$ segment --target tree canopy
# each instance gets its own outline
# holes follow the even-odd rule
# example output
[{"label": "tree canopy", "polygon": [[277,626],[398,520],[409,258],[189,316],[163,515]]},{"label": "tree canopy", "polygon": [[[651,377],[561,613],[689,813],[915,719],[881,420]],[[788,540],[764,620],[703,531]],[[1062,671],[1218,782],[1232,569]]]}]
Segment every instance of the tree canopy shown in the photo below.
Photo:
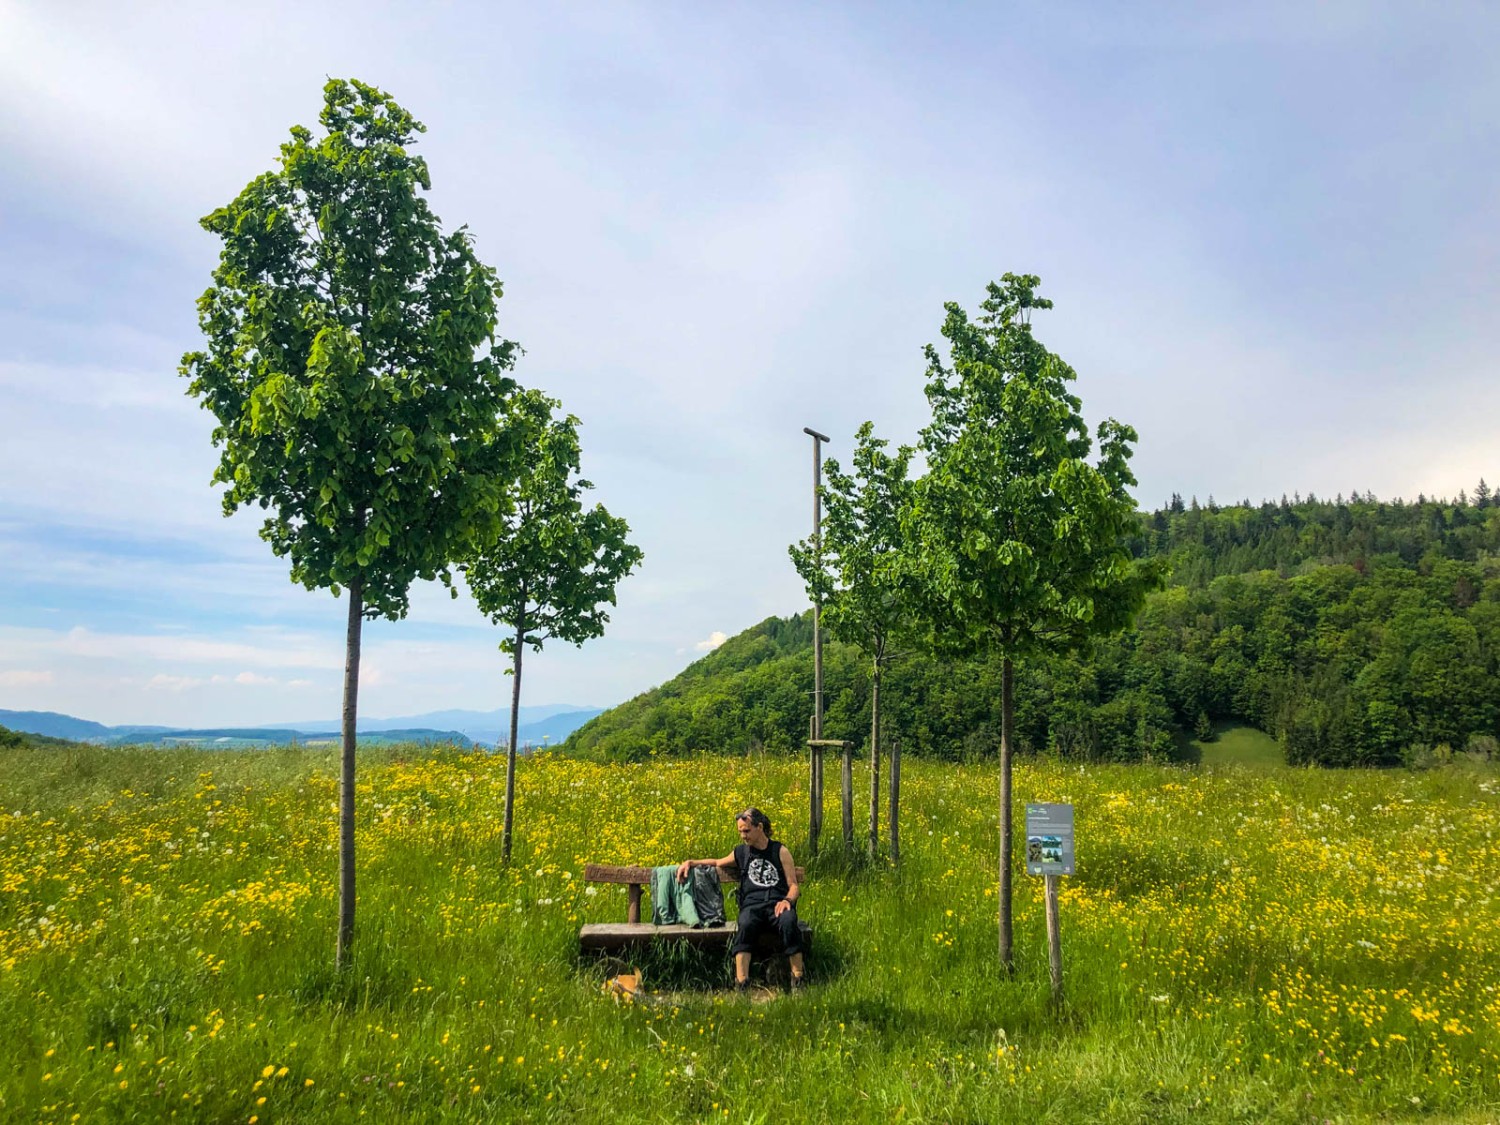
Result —
[{"label": "tree canopy", "polygon": [[1131,557],[1130,540],[1139,522],[1129,489],[1137,483],[1128,466],[1135,430],[1110,418],[1098,426],[1098,461],[1088,461],[1092,444],[1081,414],[1081,401],[1067,389],[1075,372],[1034,338],[1029,315],[1053,303],[1036,295],[1037,277],[1008,274],[990,286],[977,321],[951,302],[941,331],[949,344],[949,361],[929,345],[927,395],[933,418],[919,438],[928,471],[917,483],[906,535],[916,545],[924,612],[938,646],[957,652],[1003,651],[1013,656],[1078,648],[1092,637],[1126,627],[1148,591],[1159,583],[1159,568]]},{"label": "tree canopy", "polygon": [[519,442],[505,422],[516,345],[495,336],[501,287],[493,270],[479,261],[464,228],[447,234],[419,192],[431,188],[427,162],[407,150],[424,127],[389,96],[364,83],[334,80],[325,86],[321,137],[298,125],[281,149],[280,168],[255,177],[233,202],[212,212],[201,224],[223,242],[213,284],[197,303],[206,348],[182,360],[190,391],[218,420],[212,439],[223,451],[213,481],[225,485],[225,514],[250,505],[270,510],[260,533],[291,565],[292,579],[310,588],[358,587],[368,616],[403,617],[413,579],[440,577],[463,548],[490,532],[506,504]]}]

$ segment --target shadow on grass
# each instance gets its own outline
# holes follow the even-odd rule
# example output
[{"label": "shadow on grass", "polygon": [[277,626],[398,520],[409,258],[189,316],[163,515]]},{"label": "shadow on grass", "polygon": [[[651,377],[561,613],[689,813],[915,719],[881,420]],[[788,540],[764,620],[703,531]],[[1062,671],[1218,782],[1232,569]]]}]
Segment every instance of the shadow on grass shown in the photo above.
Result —
[{"label": "shadow on grass", "polygon": [[175,965],[164,964],[141,972],[130,969],[117,970],[92,983],[85,1003],[84,1024],[90,1042],[101,1045],[112,1042],[123,1043],[133,1031],[148,1027],[161,1032],[188,1020],[201,1008],[202,981],[199,975]]},{"label": "shadow on grass", "polygon": [[[611,952],[579,951],[575,962],[581,976],[594,979],[601,985],[612,976],[633,971],[641,971],[647,990],[713,993],[730,988],[734,973],[729,943],[707,948],[678,941],[653,941]],[[809,979],[821,984],[838,979],[847,973],[851,962],[848,951],[833,936],[815,930],[813,938],[804,953]],[[790,968],[785,955],[757,953],[752,959],[751,982],[780,990],[789,986]]]},{"label": "shadow on grass", "polygon": [[[416,993],[417,978],[377,948],[361,952],[358,948],[347,967],[339,969],[327,958],[307,966],[290,988],[291,998],[300,1005],[329,1007],[344,1011],[377,1009],[396,1010],[410,1006]],[[431,994],[424,991],[420,1001],[424,1006],[431,1003]]]}]

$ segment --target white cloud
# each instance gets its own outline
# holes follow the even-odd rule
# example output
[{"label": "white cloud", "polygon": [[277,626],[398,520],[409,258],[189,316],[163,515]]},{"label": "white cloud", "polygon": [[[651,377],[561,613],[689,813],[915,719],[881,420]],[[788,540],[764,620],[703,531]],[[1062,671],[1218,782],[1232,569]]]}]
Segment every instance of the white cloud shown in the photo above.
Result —
[{"label": "white cloud", "polygon": [[[934,36],[918,15],[724,8],[441,6],[429,12],[384,2],[245,7],[0,1],[0,161],[21,220],[0,231],[0,482],[0,579],[25,593],[0,607],[1,688],[21,706],[116,709],[113,721],[165,721],[163,687],[142,703],[150,679],[207,682],[170,700],[197,721],[267,713],[277,693],[244,691],[238,676],[295,677],[297,708],[336,714],[343,659],[342,606],[295,586],[256,534],[259,510],[222,520],[207,415],[184,395],[177,358],[199,343],[192,310],[217,248],[195,220],[273,164],[289,125],[315,123],[324,76],[356,74],[380,83],[426,123],[434,208],[451,227],[465,222],[506,283],[500,330],[527,347],[517,377],[557,395],[582,421],[586,473],[647,554],[643,571],[622,585],[607,636],[580,649],[554,644],[525,668],[527,697],[604,705],[663,680],[726,634],[681,647],[710,620],[734,630],[805,605],[783,546],[808,531],[806,423],[828,432],[841,459],[859,421],[908,441],[923,418],[921,344],[936,340],[945,298],[974,307],[985,280],[1010,267],[1038,271],[1058,305],[1038,334],[1078,368],[1088,417],[1116,414],[1141,430],[1142,501],[1370,487],[1383,494],[1448,491],[1499,475],[1483,408],[1495,349],[1493,203],[1466,185],[1493,182],[1494,153],[1470,142],[1496,101],[1482,54],[1494,21],[1475,12],[1371,20],[1356,4],[1309,22],[1298,13],[1107,19],[1061,11],[976,19],[970,35]],[[406,621],[367,627],[362,712],[507,704],[505,662],[471,600],[422,584]],[[1419,65],[1433,44],[1456,56],[1442,76]],[[1416,292],[1450,295],[1403,317]],[[54,620],[84,627],[76,632],[19,629]],[[1242,441],[1217,440],[1229,418]]]},{"label": "white cloud", "polygon": [[206,637],[141,635],[98,633],[83,627],[76,627],[64,634],[48,634],[40,630],[0,630],[0,635],[10,632],[29,634],[33,647],[54,650],[69,656],[100,659],[170,661],[201,664],[238,663],[264,668],[342,668],[344,655],[336,645],[313,637],[285,635],[281,644],[255,645]]},{"label": "white cloud", "polygon": [[278,682],[276,678],[260,675],[245,670],[234,677],[234,682],[241,685],[256,686],[270,685]]},{"label": "white cloud", "polygon": [[205,681],[201,678],[171,675],[159,673],[150,677],[145,683],[145,689],[149,691],[159,691],[180,692],[203,685]]},{"label": "white cloud", "polygon": [[50,670],[42,671],[19,669],[4,671],[0,671],[0,686],[11,687],[22,687],[48,685],[54,683],[54,674]]}]

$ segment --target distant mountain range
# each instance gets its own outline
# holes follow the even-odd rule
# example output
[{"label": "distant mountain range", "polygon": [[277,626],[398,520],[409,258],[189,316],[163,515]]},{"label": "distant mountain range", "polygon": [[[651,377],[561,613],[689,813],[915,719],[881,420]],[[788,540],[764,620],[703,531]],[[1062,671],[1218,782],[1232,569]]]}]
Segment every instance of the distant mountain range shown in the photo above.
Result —
[{"label": "distant mountain range", "polygon": [[[338,719],[230,728],[177,728],[165,726],[130,725],[110,726],[59,713],[0,710],[0,726],[25,733],[115,745],[182,743],[226,745],[297,742],[320,744],[337,737],[340,727]],[[360,719],[358,730],[362,741],[396,741],[449,740],[464,744],[494,745],[509,737],[509,709],[491,711],[449,710],[380,719]],[[601,710],[556,704],[519,708],[518,741],[523,745],[558,744]]]}]

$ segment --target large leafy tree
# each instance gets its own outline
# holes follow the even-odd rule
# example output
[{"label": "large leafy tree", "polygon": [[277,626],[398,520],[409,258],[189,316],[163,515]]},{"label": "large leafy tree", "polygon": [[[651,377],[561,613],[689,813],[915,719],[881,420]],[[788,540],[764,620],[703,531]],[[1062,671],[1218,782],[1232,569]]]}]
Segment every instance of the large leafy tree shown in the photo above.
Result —
[{"label": "large leafy tree", "polygon": [[922,612],[940,646],[966,654],[998,654],[1002,660],[999,828],[999,956],[1005,972],[1013,969],[1012,844],[1013,662],[1030,656],[1081,649],[1094,637],[1125,628],[1160,577],[1155,564],[1133,560],[1126,539],[1137,531],[1136,506],[1128,490],[1136,482],[1127,464],[1136,432],[1111,418],[1097,427],[1097,460],[1078,398],[1068,388],[1075,372],[1034,338],[1029,315],[1053,303],[1036,295],[1038,277],[1008,274],[991,285],[975,320],[956,303],[948,303],[942,331],[950,350],[948,360],[929,344],[926,393],[933,417],[919,437],[928,472],[916,483],[904,530],[914,552]]},{"label": "large leafy tree", "polygon": [[603,634],[617,583],[639,564],[643,553],[627,541],[628,524],[597,504],[586,510],[581,495],[593,485],[580,477],[580,449],[575,416],[554,417],[558,403],[533,390],[519,393],[513,409],[519,430],[526,435],[524,464],[518,480],[514,507],[503,517],[495,535],[479,543],[461,566],[480,611],[512,631],[499,645],[512,659],[512,694],[502,841],[503,858],[510,859],[514,816],[514,785],[524,648],[541,651],[546,639],[555,638],[577,645]]},{"label": "large leafy tree", "polygon": [[810,597],[823,605],[823,619],[838,639],[862,648],[871,660],[871,715],[870,745],[871,780],[868,848],[873,858],[878,846],[880,753],[880,691],[883,669],[909,613],[903,593],[906,554],[901,522],[904,507],[911,501],[909,470],[913,449],[901,445],[893,455],[886,452],[887,442],[874,436],[872,423],[866,422],[858,430],[852,475],[844,472],[835,458],[824,463],[826,482],[822,487],[823,517],[821,549],[809,539],[789,548],[795,567],[806,583]]},{"label": "large leafy tree", "polygon": [[325,86],[321,137],[299,125],[281,149],[279,167],[252,180],[234,201],[201,220],[223,243],[213,284],[197,302],[206,348],[185,355],[182,368],[193,393],[218,420],[212,439],[223,452],[213,480],[226,485],[224,513],[255,504],[269,512],[260,532],[277,555],[289,559],[294,582],[347,594],[347,653],[343,701],[337,962],[346,965],[355,929],[354,810],[356,721],[361,629],[365,617],[403,618],[414,579],[448,576],[448,565],[492,530],[508,504],[520,442],[504,420],[516,386],[507,375],[516,347],[495,336],[499,284],[493,271],[477,259],[465,230],[445,234],[421,194],[431,186],[426,162],[408,150],[423,126],[387,95],[361,82],[334,80]]}]

